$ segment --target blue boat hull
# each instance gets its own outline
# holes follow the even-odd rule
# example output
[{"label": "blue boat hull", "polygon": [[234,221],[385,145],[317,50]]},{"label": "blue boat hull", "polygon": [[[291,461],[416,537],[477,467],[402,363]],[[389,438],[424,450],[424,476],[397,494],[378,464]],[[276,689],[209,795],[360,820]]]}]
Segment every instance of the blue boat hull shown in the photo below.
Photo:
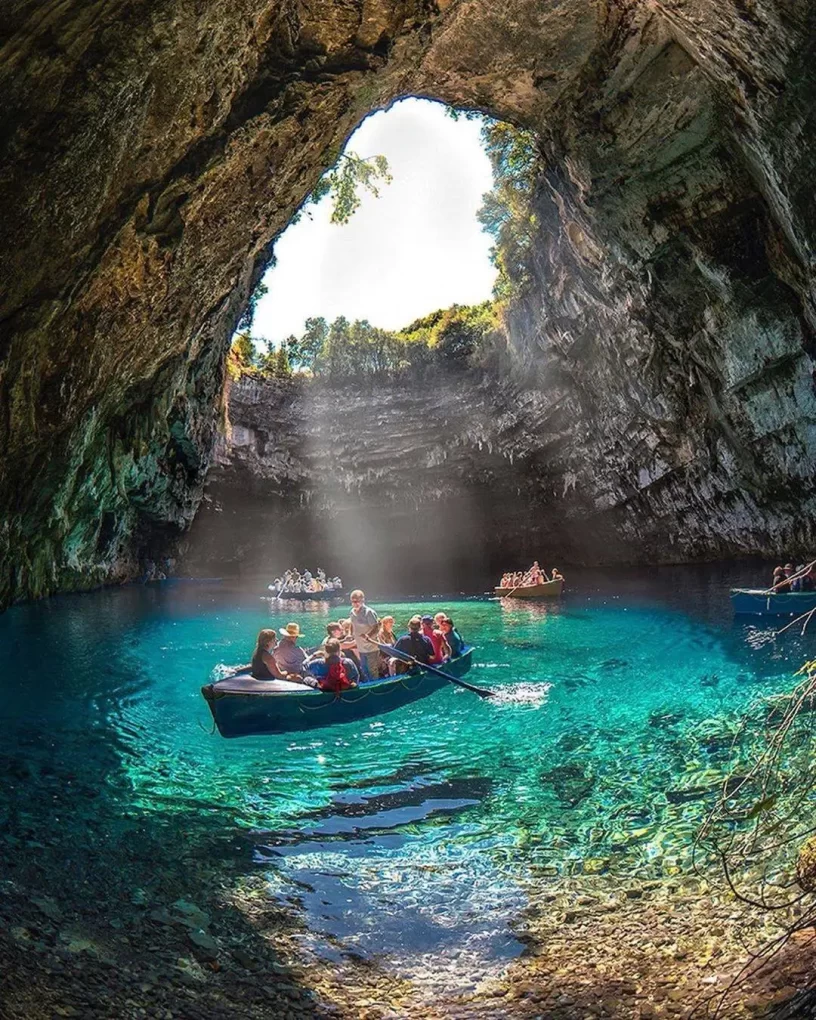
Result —
[{"label": "blue boat hull", "polygon": [[730,596],[735,615],[752,615],[782,617],[797,617],[816,608],[816,592],[799,592],[774,594],[768,595],[762,590],[733,589]]},{"label": "blue boat hull", "polygon": [[[222,736],[227,737],[293,732],[356,721],[389,712],[433,693],[443,687],[449,686],[449,682],[436,674],[426,671],[383,679],[347,690],[338,695],[317,690],[301,685],[287,685],[288,690],[276,690],[271,686],[277,682],[258,681],[245,674],[202,686],[202,693],[209,706],[216,726]],[[470,670],[473,648],[469,648],[458,658],[439,667],[460,678]]]}]

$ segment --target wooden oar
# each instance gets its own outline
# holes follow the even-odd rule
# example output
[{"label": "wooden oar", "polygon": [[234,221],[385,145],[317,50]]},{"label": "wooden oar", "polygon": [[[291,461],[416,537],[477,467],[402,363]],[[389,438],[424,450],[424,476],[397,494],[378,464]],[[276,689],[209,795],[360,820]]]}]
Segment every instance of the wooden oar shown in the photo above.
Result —
[{"label": "wooden oar", "polygon": [[[523,576],[521,581],[511,589],[509,593],[498,598],[510,598],[517,589],[521,587],[526,587],[525,582],[526,576]],[[544,583],[548,583],[548,579],[546,577],[546,573],[542,572],[545,579]]]},{"label": "wooden oar", "polygon": [[496,697],[496,692],[470,684],[432,665],[424,663],[407,653],[390,646],[374,641],[369,638],[380,650],[404,661],[409,662],[425,670],[438,674],[453,684],[470,691],[483,698]]},{"label": "wooden oar", "polygon": [[512,597],[513,593],[520,587],[524,586],[524,577],[514,588],[513,586],[512,590],[506,595],[502,596],[507,598]]}]

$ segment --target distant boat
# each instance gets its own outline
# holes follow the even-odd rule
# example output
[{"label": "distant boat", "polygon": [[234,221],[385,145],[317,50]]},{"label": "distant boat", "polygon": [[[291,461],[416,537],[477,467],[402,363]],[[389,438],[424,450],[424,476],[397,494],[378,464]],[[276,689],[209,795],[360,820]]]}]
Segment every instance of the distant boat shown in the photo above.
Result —
[{"label": "distant boat", "polygon": [[295,592],[279,591],[270,585],[268,589],[271,593],[271,599],[311,601],[314,600],[328,600],[345,596],[345,588],[337,588],[328,590],[301,592]]},{"label": "distant boat", "polygon": [[732,589],[730,596],[735,615],[784,616],[796,617],[816,609],[816,591],[802,592],[774,593],[769,594],[766,589]]},{"label": "distant boat", "polygon": [[[216,726],[223,737],[233,737],[291,732],[356,721],[390,711],[427,696],[451,684],[445,678],[429,671],[418,671],[385,678],[336,693],[323,691],[285,680],[257,680],[252,677],[248,665],[237,674],[203,686],[201,692],[210,709]],[[441,668],[460,678],[470,670],[473,648],[469,647],[458,658],[442,664]]]},{"label": "distant boat", "polygon": [[557,579],[534,585],[511,587],[495,587],[494,594],[499,597],[528,598],[556,597],[561,595],[564,583],[564,579]]}]

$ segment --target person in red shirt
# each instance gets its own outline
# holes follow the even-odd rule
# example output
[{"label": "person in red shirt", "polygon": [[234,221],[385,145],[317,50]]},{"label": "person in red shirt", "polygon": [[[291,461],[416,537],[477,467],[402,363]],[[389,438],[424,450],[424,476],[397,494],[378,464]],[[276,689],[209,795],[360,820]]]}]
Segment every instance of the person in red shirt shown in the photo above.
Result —
[{"label": "person in red shirt", "polygon": [[318,681],[318,685],[321,690],[340,694],[344,690],[358,686],[359,674],[352,660],[342,655],[340,641],[330,637],[325,646],[325,673]]},{"label": "person in red shirt", "polygon": [[447,646],[446,640],[440,629],[434,627],[434,618],[430,615],[424,615],[422,618],[422,634],[431,641],[434,651],[434,656],[431,660],[431,664],[435,665],[443,662],[446,656],[450,654],[450,650]]}]

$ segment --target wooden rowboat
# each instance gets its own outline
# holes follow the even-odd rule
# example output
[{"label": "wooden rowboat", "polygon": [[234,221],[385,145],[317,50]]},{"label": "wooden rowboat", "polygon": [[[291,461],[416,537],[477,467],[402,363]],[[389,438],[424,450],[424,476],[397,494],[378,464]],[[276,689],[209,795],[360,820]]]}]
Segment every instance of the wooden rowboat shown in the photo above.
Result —
[{"label": "wooden rowboat", "polygon": [[563,579],[556,579],[541,584],[506,588],[498,587],[494,589],[495,595],[499,597],[528,598],[556,597],[561,595],[564,583]]},{"label": "wooden rowboat", "polygon": [[[451,685],[442,677],[429,671],[419,671],[366,683],[338,694],[317,690],[301,684],[280,680],[255,680],[249,673],[250,666],[235,675],[203,686],[201,691],[210,709],[216,726],[222,736],[229,737],[290,732],[356,721],[394,710]],[[473,650],[471,646],[459,657],[439,667],[460,678],[470,670]]]},{"label": "wooden rowboat", "polygon": [[730,595],[734,613],[738,615],[783,616],[799,616],[816,608],[816,592],[779,592],[768,594],[767,589],[732,589]]}]

